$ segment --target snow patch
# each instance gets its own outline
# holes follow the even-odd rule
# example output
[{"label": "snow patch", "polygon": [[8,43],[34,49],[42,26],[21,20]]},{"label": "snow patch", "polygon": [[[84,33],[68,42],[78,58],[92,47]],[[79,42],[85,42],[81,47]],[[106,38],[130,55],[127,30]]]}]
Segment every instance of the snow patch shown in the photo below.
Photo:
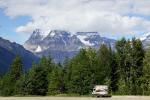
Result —
[{"label": "snow patch", "polygon": [[41,32],[40,31],[40,35],[42,36],[42,39],[46,38],[49,34],[49,30]]},{"label": "snow patch", "polygon": [[41,52],[42,50],[42,49],[39,45],[35,51],[36,52]]},{"label": "snow patch", "polygon": [[66,41],[62,38],[63,43],[64,41],[65,46],[67,46],[67,45]]},{"label": "snow patch", "polygon": [[45,37],[47,37],[49,33],[47,29],[47,31],[40,30],[42,29],[35,29],[33,32],[32,36],[35,36],[33,37],[38,36],[41,38],[42,41]]},{"label": "snow patch", "polygon": [[84,40],[88,37],[83,35],[79,35],[77,36],[80,40],[80,41],[86,45],[91,46],[95,45],[91,43],[89,43],[91,42]]},{"label": "snow patch", "polygon": [[82,46],[79,46],[78,49],[79,50],[83,48]]},{"label": "snow patch", "polygon": [[55,36],[55,32],[53,30],[50,34],[50,36],[53,36],[51,37]]},{"label": "snow patch", "polygon": [[150,34],[150,33],[147,33],[143,35],[140,39],[142,41],[146,39]]}]

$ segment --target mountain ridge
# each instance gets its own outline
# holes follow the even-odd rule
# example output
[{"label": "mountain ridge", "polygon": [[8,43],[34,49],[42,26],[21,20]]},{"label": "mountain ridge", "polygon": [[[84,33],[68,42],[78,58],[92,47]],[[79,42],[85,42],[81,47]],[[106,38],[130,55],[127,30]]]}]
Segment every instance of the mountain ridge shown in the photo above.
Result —
[{"label": "mountain ridge", "polygon": [[14,42],[10,42],[9,40],[3,39],[1,36],[0,39],[0,66],[1,64],[0,68],[0,72],[5,72],[9,69],[10,65],[15,57],[18,56],[20,56],[22,59],[24,67],[24,70],[27,70],[31,67],[32,63],[32,62],[36,62],[40,59],[38,57],[29,51],[28,51],[21,45]]},{"label": "mountain ridge", "polygon": [[[52,30],[46,35],[42,36],[42,32],[40,33],[39,32],[41,31],[33,31],[32,35],[31,36],[25,43],[23,46],[28,50],[32,52],[38,56],[41,57],[41,56],[45,56],[52,55],[52,59],[53,57],[55,61],[61,61],[66,57],[71,57],[77,53],[81,48],[86,48],[90,47],[98,49],[101,44],[105,44],[110,46],[114,48],[114,47],[116,40],[107,38],[105,37],[101,37],[99,33],[97,32],[77,32],[76,34],[72,34],[71,32],[63,30]],[[34,32],[37,32],[37,35],[35,35],[36,33]],[[40,38],[39,39],[39,34],[40,34]]]}]

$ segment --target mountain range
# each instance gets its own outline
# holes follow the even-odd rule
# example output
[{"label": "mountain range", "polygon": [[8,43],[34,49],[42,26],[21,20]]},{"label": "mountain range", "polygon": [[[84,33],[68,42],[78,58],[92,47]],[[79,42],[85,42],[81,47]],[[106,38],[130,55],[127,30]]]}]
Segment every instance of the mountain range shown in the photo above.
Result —
[{"label": "mountain range", "polygon": [[150,47],[150,33],[146,33],[148,34],[143,35],[141,38],[142,43],[144,48],[146,49]]},{"label": "mountain range", "polygon": [[23,46],[18,44],[14,42],[11,42],[2,38],[0,38],[0,73],[5,72],[9,69],[10,65],[15,57],[18,56],[20,56],[22,59],[24,67],[24,70],[28,70],[31,66],[33,61],[36,62],[40,59],[35,55],[29,51],[24,48]]},{"label": "mountain range", "polygon": [[[115,48],[115,46],[116,40],[104,37],[101,36],[100,33],[96,32],[77,32],[73,34],[73,33],[67,31],[61,30],[52,30],[46,33],[43,32],[39,29],[35,29],[29,39],[23,44],[23,46],[18,44],[14,42],[11,42],[2,38],[0,38],[0,72],[5,72],[9,69],[10,65],[15,57],[18,55],[22,58],[23,62],[24,67],[25,66],[24,70],[28,70],[31,66],[33,61],[34,62],[38,62],[41,56],[51,56],[54,60],[56,62],[61,62],[67,57],[71,58],[72,57],[82,48],[87,48],[89,47],[97,49],[99,48],[101,44],[105,44],[108,46],[112,46],[110,47]],[[144,48],[148,48],[150,43],[150,35],[149,33],[147,34],[141,38]]]},{"label": "mountain range", "polygon": [[28,40],[25,42],[24,47],[28,50],[35,54],[36,55],[40,57],[45,56],[50,56],[55,59],[54,60],[54,61],[59,62],[63,61],[65,58],[66,57],[71,57],[75,55],[81,48],[86,48],[90,47],[98,49],[102,43],[103,44],[109,45],[112,47],[114,47],[116,40],[107,38],[105,37],[101,37],[99,33],[97,32],[78,32],[74,34],[73,34],[70,32],[62,30],[51,30],[51,31],[47,33],[43,33],[40,29],[36,29]]}]

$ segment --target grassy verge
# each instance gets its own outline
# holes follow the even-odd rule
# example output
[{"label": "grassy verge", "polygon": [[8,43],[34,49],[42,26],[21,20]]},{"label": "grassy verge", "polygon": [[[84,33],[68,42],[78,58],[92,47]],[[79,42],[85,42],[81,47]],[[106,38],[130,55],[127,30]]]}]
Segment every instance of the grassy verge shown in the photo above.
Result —
[{"label": "grassy verge", "polygon": [[52,96],[61,97],[91,97],[93,95],[88,94],[90,95],[85,95],[73,94],[56,94],[58,95],[54,95]]}]

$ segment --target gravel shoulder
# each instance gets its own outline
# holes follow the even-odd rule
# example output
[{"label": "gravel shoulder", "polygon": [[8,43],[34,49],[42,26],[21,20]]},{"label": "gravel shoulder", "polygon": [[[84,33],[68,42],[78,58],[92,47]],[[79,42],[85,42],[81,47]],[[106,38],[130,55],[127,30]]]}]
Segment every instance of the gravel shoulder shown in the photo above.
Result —
[{"label": "gravel shoulder", "polygon": [[0,97],[0,100],[150,100],[150,96],[112,96],[114,97],[105,98],[101,98],[87,97]]}]

